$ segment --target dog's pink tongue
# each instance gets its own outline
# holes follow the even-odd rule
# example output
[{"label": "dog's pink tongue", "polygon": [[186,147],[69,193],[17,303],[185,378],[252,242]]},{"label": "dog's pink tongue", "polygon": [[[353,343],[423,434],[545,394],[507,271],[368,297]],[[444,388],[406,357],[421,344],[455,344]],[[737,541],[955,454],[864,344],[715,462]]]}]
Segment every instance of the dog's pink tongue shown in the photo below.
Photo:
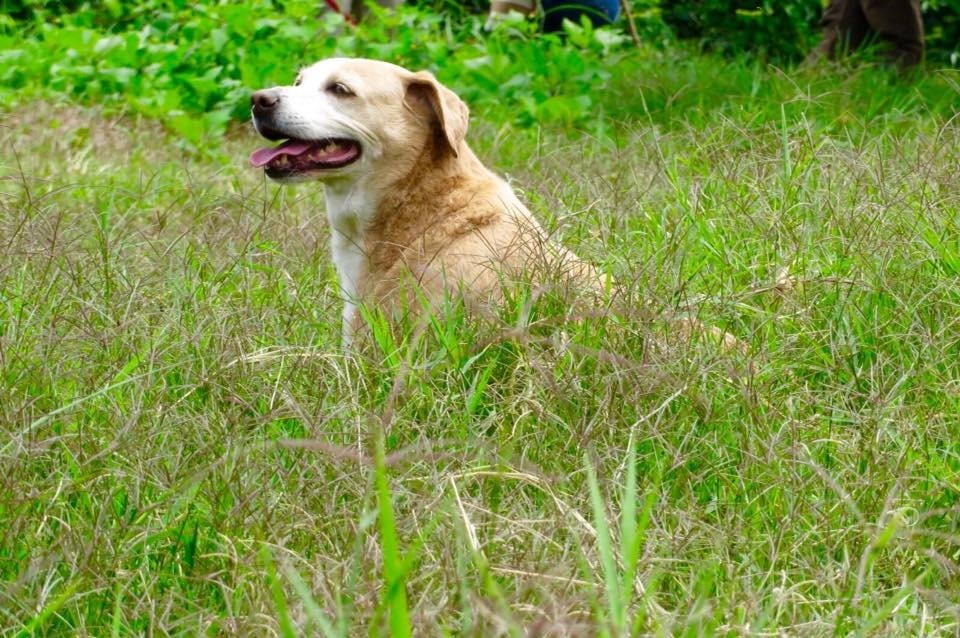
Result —
[{"label": "dog's pink tongue", "polygon": [[259,149],[253,152],[250,157],[250,162],[252,166],[258,168],[264,166],[277,157],[283,154],[297,156],[303,154],[311,148],[311,143],[297,140],[289,140],[275,147]]}]

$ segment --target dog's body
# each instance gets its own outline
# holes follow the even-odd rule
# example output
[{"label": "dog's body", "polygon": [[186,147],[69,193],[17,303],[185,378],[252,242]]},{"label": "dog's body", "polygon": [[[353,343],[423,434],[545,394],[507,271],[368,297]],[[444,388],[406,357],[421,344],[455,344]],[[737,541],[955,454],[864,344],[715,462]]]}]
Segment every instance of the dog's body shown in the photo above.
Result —
[{"label": "dog's body", "polygon": [[253,95],[254,125],[268,139],[288,139],[280,146],[255,152],[250,162],[265,169],[268,176],[279,181],[318,180],[325,184],[327,211],[332,231],[332,253],[344,296],[344,332],[347,342],[358,321],[357,303],[370,302],[386,307],[401,305],[416,307],[421,292],[433,303],[453,292],[472,303],[498,300],[503,279],[528,275],[553,277],[566,271],[575,279],[595,279],[595,273],[568,251],[550,243],[545,232],[507,184],[484,167],[465,142],[468,120],[467,106],[426,72],[414,73],[392,64],[368,60],[338,58],[322,61],[302,71],[295,85],[259,91]]}]

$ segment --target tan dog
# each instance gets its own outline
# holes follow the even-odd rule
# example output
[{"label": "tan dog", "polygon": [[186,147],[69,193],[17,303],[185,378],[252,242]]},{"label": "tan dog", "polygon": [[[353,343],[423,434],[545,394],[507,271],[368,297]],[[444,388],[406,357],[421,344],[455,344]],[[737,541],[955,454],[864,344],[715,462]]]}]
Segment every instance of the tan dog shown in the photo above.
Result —
[{"label": "tan dog", "polygon": [[485,168],[465,142],[469,112],[464,102],[427,72],[414,72],[380,61],[338,58],[325,60],[301,71],[294,84],[257,91],[252,97],[253,122],[259,133],[270,140],[287,140],[278,146],[254,151],[250,162],[280,182],[319,181],[325,185],[327,210],[332,233],[332,253],[344,296],[344,339],[347,344],[359,321],[358,303],[369,302],[388,307],[402,300],[407,307],[417,307],[416,295],[410,296],[411,282],[435,302],[452,292],[464,296],[468,303],[497,301],[504,278],[568,275],[574,279],[597,281],[592,270],[566,250],[550,243],[545,232],[504,181]]}]

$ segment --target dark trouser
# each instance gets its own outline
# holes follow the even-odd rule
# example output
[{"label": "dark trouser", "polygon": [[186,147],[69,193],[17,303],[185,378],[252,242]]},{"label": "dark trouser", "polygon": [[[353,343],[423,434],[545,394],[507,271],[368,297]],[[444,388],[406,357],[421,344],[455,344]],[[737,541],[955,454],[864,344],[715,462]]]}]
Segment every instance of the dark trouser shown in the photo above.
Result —
[{"label": "dark trouser", "polygon": [[821,23],[824,28],[824,38],[815,53],[832,57],[844,49],[854,50],[872,35],[885,48],[885,55],[903,67],[919,64],[923,60],[924,48],[923,26],[919,0],[831,0],[824,11]]}]

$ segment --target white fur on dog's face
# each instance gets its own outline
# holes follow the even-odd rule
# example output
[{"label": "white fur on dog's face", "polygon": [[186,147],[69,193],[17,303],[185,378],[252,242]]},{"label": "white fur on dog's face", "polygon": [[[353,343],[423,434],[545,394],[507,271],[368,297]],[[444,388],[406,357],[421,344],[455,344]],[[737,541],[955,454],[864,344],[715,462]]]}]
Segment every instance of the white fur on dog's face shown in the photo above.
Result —
[{"label": "white fur on dog's face", "polygon": [[[334,58],[321,61],[301,71],[292,86],[278,86],[265,90],[278,98],[278,103],[267,113],[254,111],[253,122],[259,133],[271,139],[292,139],[310,142],[329,139],[349,140],[359,145],[361,157],[352,163],[336,168],[316,168],[287,175],[271,175],[269,168],[267,174],[278,181],[289,182],[316,180],[328,182],[338,179],[384,173],[379,167],[385,159],[393,167],[427,138],[430,121],[408,104],[408,94],[412,84],[433,82],[437,96],[442,89],[429,74],[416,74],[389,63],[341,58]],[[463,123],[463,134],[466,128],[466,109],[460,101]]]},{"label": "white fur on dog's face", "polygon": [[343,71],[337,72],[340,60],[333,59],[320,62],[300,71],[293,86],[274,86],[271,90],[279,96],[280,102],[268,122],[258,116],[253,118],[254,125],[261,134],[280,133],[285,137],[311,141],[329,138],[345,138],[360,143],[361,155],[359,161],[339,169],[313,171],[283,178],[278,181],[304,181],[358,170],[360,163],[376,159],[382,152],[382,144],[374,132],[356,117],[362,91],[366,92],[370,89],[360,78]]}]

